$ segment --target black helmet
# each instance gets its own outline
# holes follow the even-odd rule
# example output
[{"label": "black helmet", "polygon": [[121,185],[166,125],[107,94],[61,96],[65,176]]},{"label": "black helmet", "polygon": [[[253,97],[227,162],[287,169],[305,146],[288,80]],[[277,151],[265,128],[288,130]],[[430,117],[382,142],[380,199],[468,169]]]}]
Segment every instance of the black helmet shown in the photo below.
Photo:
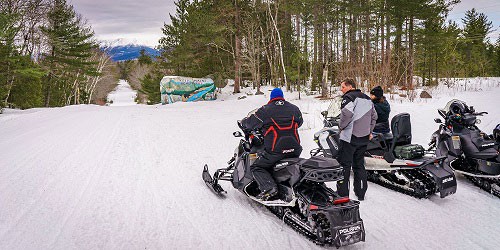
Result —
[{"label": "black helmet", "polygon": [[466,111],[467,108],[466,107],[462,102],[454,102],[450,105],[449,110],[451,113],[452,114],[458,114],[463,115]]}]

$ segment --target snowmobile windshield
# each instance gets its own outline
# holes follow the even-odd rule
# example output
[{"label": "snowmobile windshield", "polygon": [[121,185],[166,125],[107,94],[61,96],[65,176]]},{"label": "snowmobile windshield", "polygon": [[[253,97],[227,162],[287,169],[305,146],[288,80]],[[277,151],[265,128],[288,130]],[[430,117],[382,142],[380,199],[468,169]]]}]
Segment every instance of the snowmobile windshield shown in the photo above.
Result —
[{"label": "snowmobile windshield", "polygon": [[451,100],[447,103],[443,109],[441,109],[445,114],[449,112],[450,110],[450,106],[454,103],[459,103],[463,105],[465,107],[467,107],[466,103],[460,100],[456,99],[453,99]]},{"label": "snowmobile windshield", "polygon": [[336,118],[340,116],[341,112],[341,108],[342,96],[337,96],[335,97],[334,97],[329,107],[328,106],[327,112],[328,112],[326,117],[329,118]]},{"label": "snowmobile windshield", "polygon": [[249,117],[254,114],[256,113],[259,108],[257,108],[255,109],[250,111],[247,115],[247,117]]}]

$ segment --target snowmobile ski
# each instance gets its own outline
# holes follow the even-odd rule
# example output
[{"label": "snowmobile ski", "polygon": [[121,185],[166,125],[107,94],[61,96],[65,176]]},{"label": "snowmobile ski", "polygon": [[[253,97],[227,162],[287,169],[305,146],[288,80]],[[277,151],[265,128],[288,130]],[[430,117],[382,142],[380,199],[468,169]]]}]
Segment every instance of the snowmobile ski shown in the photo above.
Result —
[{"label": "snowmobile ski", "polygon": [[[202,175],[202,177],[206,185],[214,192],[219,195],[222,195],[228,193],[220,186],[222,185],[218,184],[218,179],[216,178],[212,178],[212,177],[209,172],[208,167],[208,165],[205,165],[204,168]],[[216,173],[214,175],[218,173],[216,171]]]}]

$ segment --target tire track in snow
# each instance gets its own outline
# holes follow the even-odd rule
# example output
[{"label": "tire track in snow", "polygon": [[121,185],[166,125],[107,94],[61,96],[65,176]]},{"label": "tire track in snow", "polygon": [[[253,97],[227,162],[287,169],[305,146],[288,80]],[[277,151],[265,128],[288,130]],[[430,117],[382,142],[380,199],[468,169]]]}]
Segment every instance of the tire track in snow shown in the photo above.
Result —
[{"label": "tire track in snow", "polygon": [[[97,183],[103,179],[106,173],[111,170],[104,165],[96,164],[87,178],[83,188],[80,192],[77,199],[72,203],[74,203],[66,214],[52,242],[49,244],[50,248],[55,248],[55,246],[71,220],[75,220],[75,215],[77,211],[81,211],[91,203],[90,201],[92,197],[93,192],[97,185],[90,185]],[[114,144],[113,143],[118,137],[122,127],[125,125],[123,121],[125,115],[121,113],[119,118],[110,131],[106,130],[99,126],[99,132],[102,132],[101,139],[107,137],[108,142],[103,150],[100,150],[100,154],[98,158],[104,159],[107,156],[112,152]],[[85,165],[85,159],[80,158],[81,162],[81,165]],[[93,145],[88,142],[89,147]]]},{"label": "tire track in snow", "polygon": [[[30,164],[27,164],[24,169],[17,169],[18,171],[22,171],[17,179],[6,182],[5,186],[2,187],[2,191],[7,185],[18,185],[21,183],[29,183],[29,185],[23,185],[24,189],[28,188],[33,189],[35,194],[31,193],[29,194],[34,196],[27,206],[24,206],[20,211],[16,210],[17,215],[13,218],[13,222],[9,228],[5,228],[0,239],[11,230],[27,215],[35,209],[37,204],[43,199],[47,197],[48,193],[46,189],[51,187],[52,184],[58,180],[52,173],[49,180],[35,180],[38,181],[43,181],[41,186],[32,183],[34,170],[39,170],[40,168],[47,169],[45,172],[56,173],[63,167],[59,164],[45,164],[39,161],[34,161]],[[38,155],[44,155],[52,149],[57,148],[55,143],[53,147],[44,148],[40,148]],[[4,197],[12,198],[10,199],[17,198],[17,194],[4,194],[2,199],[4,204],[8,204]],[[62,135],[68,135],[75,132],[72,130],[68,130]],[[87,143],[85,144],[80,144],[79,148],[90,145]],[[17,192],[22,192],[23,188],[18,190],[14,190]],[[91,134],[95,133],[96,129],[91,132]],[[79,129],[83,129],[84,125]],[[22,179],[26,181],[21,181]]]},{"label": "tire track in snow", "polygon": [[[70,147],[69,153],[63,154],[65,156],[59,159],[58,163],[50,165],[53,169],[53,173],[52,178],[46,181],[44,185],[45,188],[39,188],[40,191],[38,196],[27,209],[20,213],[14,224],[7,230],[3,236],[4,237],[15,227],[19,226],[20,223],[36,223],[38,219],[44,219],[42,218],[36,218],[29,220],[29,218],[41,213],[45,210],[50,210],[46,205],[51,205],[53,210],[51,213],[58,212],[61,207],[64,203],[59,203],[51,196],[55,190],[55,194],[60,196],[64,194],[56,191],[56,187],[66,184],[64,183],[65,177],[76,178],[80,178],[80,176],[76,177],[68,174],[66,168],[75,165],[70,158],[74,158],[75,155],[78,155],[82,152],[86,152],[87,149],[94,145],[90,142],[96,137],[95,135],[102,131],[102,135],[108,134],[108,131],[103,131],[98,124],[94,124],[93,129],[91,133],[89,133],[85,140],[80,142],[76,147]],[[86,127],[84,122],[73,128],[79,131]],[[66,204],[71,202],[74,197],[70,197]],[[68,134],[72,134],[76,131],[69,130]],[[55,220],[58,221],[61,216],[56,216]],[[38,223],[43,223],[42,221],[38,221]],[[42,232],[38,232],[34,234],[39,234]],[[104,118],[100,121],[104,122]],[[61,211],[64,213],[68,211]]]}]

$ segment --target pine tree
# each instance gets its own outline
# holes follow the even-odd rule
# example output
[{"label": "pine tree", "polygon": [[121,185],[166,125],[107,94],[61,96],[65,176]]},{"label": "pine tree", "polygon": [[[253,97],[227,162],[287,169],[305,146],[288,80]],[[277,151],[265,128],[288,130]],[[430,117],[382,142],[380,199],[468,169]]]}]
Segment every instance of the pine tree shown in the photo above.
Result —
[{"label": "pine tree", "polygon": [[[20,28],[17,25],[20,13],[10,13],[2,12],[0,15],[0,59],[3,63],[0,64],[0,95],[1,99],[0,104],[0,109],[7,106],[23,108],[28,108],[38,106],[41,94],[40,90],[40,78],[46,73],[32,62],[30,57],[21,55],[15,41],[16,34]],[[26,91],[18,91],[23,88]]]},{"label": "pine tree", "polygon": [[152,62],[152,60],[150,56],[146,54],[146,50],[144,48],[140,50],[140,57],[139,55],[138,60],[139,64],[151,64]]},{"label": "pine tree", "polygon": [[148,96],[148,99],[147,104],[152,105],[150,104],[155,104],[160,103],[161,99],[160,86],[160,82],[162,78],[162,74],[158,72],[153,72],[146,75],[145,75],[143,79],[141,79],[141,87],[140,91]]},{"label": "pine tree", "polygon": [[487,71],[487,64],[489,64],[486,53],[487,53],[487,35],[492,31],[492,24],[483,13],[479,13],[474,9],[473,9],[466,12],[463,19],[464,27],[463,33],[464,37],[463,41],[465,45],[464,49],[466,70],[467,70],[467,76],[472,77],[484,75]]},{"label": "pine tree", "polygon": [[7,101],[13,83],[12,72],[12,61],[11,57],[15,54],[14,40],[15,34],[18,29],[15,25],[16,20],[16,16],[5,12],[0,12],[0,61],[5,63],[0,63],[0,109],[7,106]]},{"label": "pine tree", "polygon": [[48,37],[49,52],[45,55],[44,62],[49,72],[46,82],[45,91],[45,106],[61,106],[70,104],[73,98],[75,105],[80,102],[80,83],[87,76],[93,76],[96,74],[93,62],[88,62],[91,55],[91,50],[97,46],[91,40],[94,34],[89,27],[85,27],[81,19],[78,18],[72,6],[68,5],[65,0],[54,0],[52,7],[48,14],[48,25],[42,28],[42,32]]}]

